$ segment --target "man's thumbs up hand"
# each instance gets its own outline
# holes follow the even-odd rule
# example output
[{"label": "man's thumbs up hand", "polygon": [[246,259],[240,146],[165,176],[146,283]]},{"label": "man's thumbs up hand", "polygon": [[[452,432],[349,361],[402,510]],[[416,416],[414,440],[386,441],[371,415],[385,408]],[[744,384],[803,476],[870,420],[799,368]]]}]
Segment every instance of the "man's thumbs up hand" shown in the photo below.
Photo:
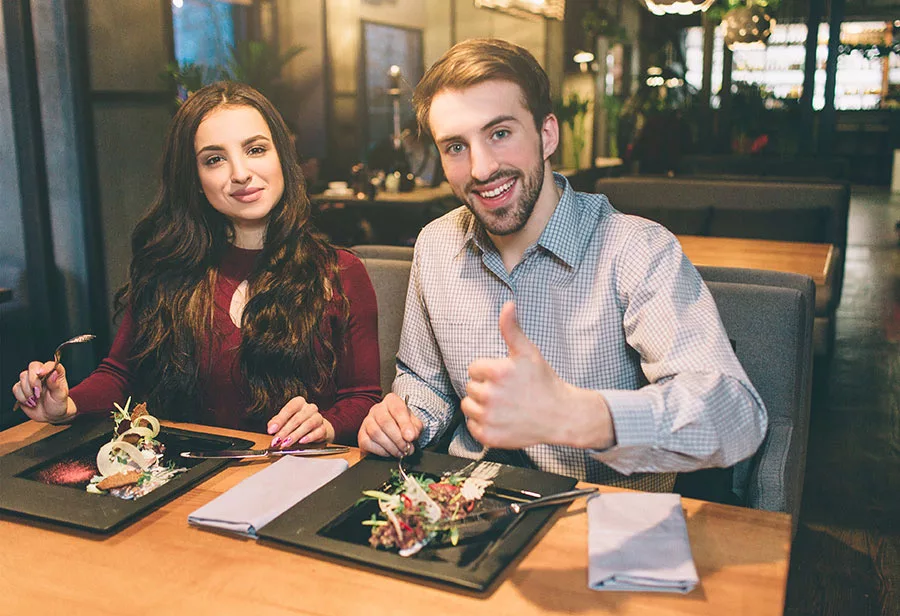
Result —
[{"label": "man's thumbs up hand", "polygon": [[510,358],[523,357],[532,357],[535,355],[541,355],[539,349],[530,341],[522,330],[517,319],[515,304],[511,301],[505,303],[501,310],[499,318],[499,326],[501,334],[508,348]]},{"label": "man's thumbs up hand", "polygon": [[507,302],[501,309],[499,320],[500,331],[509,351],[508,358],[478,359],[469,364],[468,372],[470,379],[467,385],[467,395],[461,403],[462,412],[466,415],[468,429],[474,438],[489,447],[516,448],[542,443],[557,442],[559,419],[565,416],[565,398],[570,388],[559,378],[534,344],[525,335],[516,318],[515,303]]}]

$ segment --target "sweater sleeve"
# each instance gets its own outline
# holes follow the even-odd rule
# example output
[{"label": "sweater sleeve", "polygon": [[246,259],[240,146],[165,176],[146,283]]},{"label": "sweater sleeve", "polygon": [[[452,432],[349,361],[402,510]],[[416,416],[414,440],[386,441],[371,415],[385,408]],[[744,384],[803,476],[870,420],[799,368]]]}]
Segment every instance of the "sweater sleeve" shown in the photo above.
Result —
[{"label": "sweater sleeve", "polygon": [[129,306],[124,314],[109,354],[91,374],[70,390],[69,395],[75,403],[78,415],[92,413],[106,412],[113,408],[113,403],[123,404],[134,388],[134,373],[129,361],[134,341],[134,330],[132,314]]},{"label": "sweater sleeve", "polygon": [[371,407],[381,399],[380,370],[377,323],[377,310],[375,292],[364,266],[358,258],[346,251],[339,251],[339,261],[343,291],[349,303],[349,318],[345,331],[345,339],[335,341],[341,350],[335,376],[336,400],[335,405],[323,413],[335,429],[335,442],[356,445],[358,429]]}]

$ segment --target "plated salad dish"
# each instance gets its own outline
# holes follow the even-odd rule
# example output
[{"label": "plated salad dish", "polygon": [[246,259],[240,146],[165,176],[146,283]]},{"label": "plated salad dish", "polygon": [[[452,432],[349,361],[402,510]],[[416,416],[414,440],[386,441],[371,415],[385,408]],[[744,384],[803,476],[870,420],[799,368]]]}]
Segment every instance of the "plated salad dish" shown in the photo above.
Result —
[{"label": "plated salad dish", "polygon": [[361,523],[372,528],[368,544],[375,548],[395,550],[402,556],[411,556],[433,541],[448,542],[455,546],[459,538],[459,528],[453,525],[453,521],[463,518],[476,510],[480,503],[486,488],[493,483],[490,479],[447,473],[437,479],[427,475],[411,473],[403,477],[395,471],[384,489],[363,491],[363,500],[376,499],[379,512]]},{"label": "plated salad dish", "polygon": [[165,445],[156,439],[160,429],[159,420],[147,412],[146,403],[139,404],[130,410],[131,398],[129,398],[124,408],[116,403],[112,414],[115,425],[111,440],[100,447],[96,459],[98,475],[93,476],[85,488],[89,493],[108,494],[127,500],[135,499],[145,495],[188,469],[175,466],[174,462],[163,463]]}]

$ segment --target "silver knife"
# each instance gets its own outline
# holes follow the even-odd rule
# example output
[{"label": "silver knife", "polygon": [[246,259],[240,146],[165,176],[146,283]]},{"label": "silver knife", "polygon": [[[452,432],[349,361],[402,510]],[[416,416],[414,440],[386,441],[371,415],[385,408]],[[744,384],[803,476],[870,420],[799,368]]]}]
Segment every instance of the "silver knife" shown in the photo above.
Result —
[{"label": "silver knife", "polygon": [[314,444],[306,446],[288,449],[235,449],[200,451],[187,451],[181,452],[181,457],[207,459],[244,459],[289,456],[316,456],[338,454],[348,452],[350,448],[346,446],[326,444]]},{"label": "silver knife", "polygon": [[597,492],[598,488],[592,487],[553,494],[525,502],[512,503],[506,506],[470,514],[466,516],[452,520],[439,520],[436,524],[429,527],[432,531],[449,530],[453,528],[479,522],[489,522],[509,516],[517,515],[529,510],[541,507],[568,503],[578,498]]}]

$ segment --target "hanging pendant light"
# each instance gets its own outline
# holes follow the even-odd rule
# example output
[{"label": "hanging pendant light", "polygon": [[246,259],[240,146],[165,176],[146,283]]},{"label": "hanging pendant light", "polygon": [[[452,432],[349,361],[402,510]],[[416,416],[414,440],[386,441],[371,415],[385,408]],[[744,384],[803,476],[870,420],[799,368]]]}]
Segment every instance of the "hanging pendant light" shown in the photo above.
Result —
[{"label": "hanging pendant light", "polygon": [[755,4],[750,0],[751,4],[735,7],[728,11],[723,18],[722,23],[725,44],[732,50],[765,47],[775,23],[774,19],[766,11],[766,7]]},{"label": "hanging pendant light", "polygon": [[715,0],[642,0],[649,11],[656,15],[674,14],[687,15],[700,11],[705,11],[713,4]]},{"label": "hanging pendant light", "polygon": [[563,21],[565,13],[565,0],[474,0],[475,7],[491,9],[507,13],[519,17],[541,17]]}]

